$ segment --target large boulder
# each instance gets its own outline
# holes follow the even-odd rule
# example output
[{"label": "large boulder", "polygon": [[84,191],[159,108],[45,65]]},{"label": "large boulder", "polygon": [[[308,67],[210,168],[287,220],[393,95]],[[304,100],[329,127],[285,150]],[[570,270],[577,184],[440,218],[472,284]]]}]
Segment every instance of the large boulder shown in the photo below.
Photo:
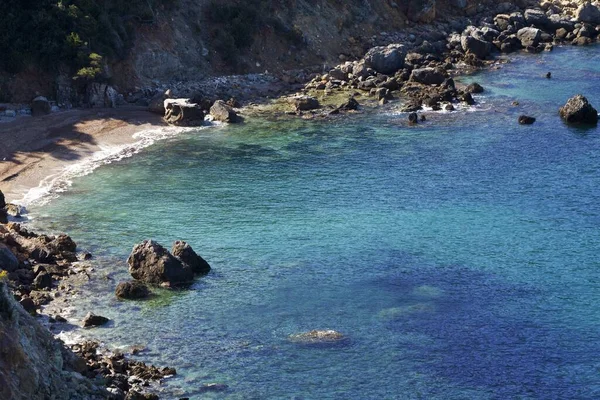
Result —
[{"label": "large boulder", "polygon": [[539,29],[530,27],[526,27],[521,29],[517,33],[517,38],[520,40],[523,47],[536,46],[539,44],[542,37],[542,31]]},{"label": "large boulder", "polygon": [[192,102],[188,99],[165,99],[163,103],[165,111],[164,120],[170,124],[180,126],[190,126],[199,125],[203,123],[205,115],[204,110],[197,104]]},{"label": "large boulder", "polygon": [[559,112],[562,119],[569,123],[597,124],[598,120],[598,112],[589,102],[586,97],[579,94],[568,100],[564,106],[560,108]]},{"label": "large boulder", "polygon": [[129,266],[129,272],[133,278],[150,284],[169,286],[175,286],[191,282],[193,279],[193,272],[189,266],[185,265],[178,259],[168,252],[163,246],[152,240],[147,240],[135,246],[127,261]]},{"label": "large boulder", "polygon": [[36,117],[37,116],[41,116],[49,114],[51,111],[51,107],[50,103],[46,97],[42,96],[37,96],[39,97],[34,98],[31,104],[31,108],[32,116]]},{"label": "large boulder", "polygon": [[549,18],[544,11],[535,9],[527,9],[524,13],[525,22],[529,25],[533,25],[540,28],[550,28],[552,25]]},{"label": "large boulder", "polygon": [[207,274],[211,269],[210,265],[200,256],[195,252],[189,244],[184,241],[176,241],[173,245],[171,252],[174,256],[190,267],[192,271],[196,274]]},{"label": "large boulder", "polygon": [[419,69],[414,69],[411,74],[410,81],[421,83],[427,85],[442,84],[446,79],[446,74],[444,70],[440,68],[421,68]]},{"label": "large boulder", "polygon": [[488,41],[473,27],[470,27],[465,30],[461,36],[461,46],[464,52],[470,53],[474,55],[480,59],[484,59],[491,53],[492,49],[492,44]]},{"label": "large boulder", "polygon": [[239,117],[232,107],[222,100],[216,100],[210,109],[210,114],[215,121],[230,123],[236,123],[241,121]]},{"label": "large boulder", "polygon": [[98,315],[92,314],[94,313],[89,312],[84,318],[82,321],[82,325],[84,328],[87,327],[91,327],[100,326],[106,324],[109,320],[108,318]]},{"label": "large boulder", "polygon": [[594,5],[589,2],[584,2],[586,3],[581,4],[577,10],[576,9],[575,17],[578,22],[583,22],[598,25],[600,24],[600,10],[598,6]]},{"label": "large boulder", "polygon": [[366,65],[378,73],[390,75],[393,74],[404,67],[405,59],[407,53],[403,45],[396,44],[385,46],[380,46],[372,48],[368,51],[364,58]]},{"label": "large boulder", "polygon": [[128,281],[126,282],[120,282],[117,286],[115,290],[115,294],[118,298],[125,299],[140,299],[147,298],[150,294],[148,287],[144,283],[137,281]]},{"label": "large boulder", "polygon": [[295,105],[296,111],[307,111],[316,109],[320,108],[320,103],[316,98],[309,96],[295,96],[290,99],[291,103]]}]

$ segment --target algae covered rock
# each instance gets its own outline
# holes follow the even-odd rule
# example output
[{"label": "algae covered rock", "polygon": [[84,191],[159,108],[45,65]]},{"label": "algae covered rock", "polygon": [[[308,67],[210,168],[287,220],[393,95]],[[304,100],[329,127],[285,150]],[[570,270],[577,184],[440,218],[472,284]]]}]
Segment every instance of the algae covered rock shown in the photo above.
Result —
[{"label": "algae covered rock", "polygon": [[333,330],[311,330],[311,331],[294,334],[290,335],[289,339],[291,342],[303,344],[317,344],[338,343],[347,341],[348,339],[345,335],[337,331]]},{"label": "algae covered rock", "polygon": [[117,286],[115,290],[115,294],[118,298],[125,299],[142,299],[147,298],[150,294],[148,287],[144,283],[137,281],[128,281],[126,282],[120,282]]}]

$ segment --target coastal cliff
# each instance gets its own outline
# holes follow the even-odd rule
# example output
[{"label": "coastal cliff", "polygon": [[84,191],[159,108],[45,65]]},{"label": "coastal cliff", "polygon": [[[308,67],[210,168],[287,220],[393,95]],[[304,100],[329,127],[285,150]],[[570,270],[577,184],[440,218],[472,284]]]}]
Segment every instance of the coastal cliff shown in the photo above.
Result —
[{"label": "coastal cliff", "polygon": [[102,399],[106,398],[107,393],[75,370],[75,366],[85,362],[66,349],[62,343],[55,339],[47,329],[43,327],[20,306],[16,302],[8,292],[5,282],[0,280],[0,399],[26,399],[30,400],[43,399],[59,400],[64,399]]},{"label": "coastal cliff", "polygon": [[[359,58],[382,37],[402,29],[443,21],[469,18],[497,6],[499,2],[466,0],[393,1],[383,0],[370,1],[356,0],[343,2],[330,0],[287,0],[278,2],[225,0],[221,1],[159,0],[136,2],[126,5],[107,0],[91,6],[77,0],[65,2],[42,1],[34,5],[7,5],[0,6],[0,22],[15,26],[0,42],[0,53],[14,56],[6,57],[0,65],[0,102],[27,103],[40,94],[61,103],[77,102],[78,96],[85,96],[85,84],[99,78],[114,85],[123,93],[161,82],[200,80],[207,77],[238,73],[274,73],[312,66],[334,65],[342,61]],[[30,25],[38,20],[27,17],[32,13],[43,15],[38,19],[43,29]],[[527,0],[512,0],[506,3],[526,6]],[[23,24],[18,23],[20,16],[25,10]]]}]

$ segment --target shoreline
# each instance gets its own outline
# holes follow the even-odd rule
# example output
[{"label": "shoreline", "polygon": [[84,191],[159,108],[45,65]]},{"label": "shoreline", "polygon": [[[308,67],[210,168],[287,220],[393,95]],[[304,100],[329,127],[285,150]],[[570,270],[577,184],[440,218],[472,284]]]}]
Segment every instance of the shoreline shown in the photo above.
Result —
[{"label": "shoreline", "polygon": [[[134,135],[157,129],[169,129],[169,125],[163,122],[162,117],[148,112],[145,108],[124,106],[113,109],[76,109],[52,114],[38,118],[23,117],[11,122],[0,124],[0,144],[15,141],[8,146],[0,148],[0,159],[7,158],[0,165],[0,190],[7,195],[7,200],[16,201],[23,195],[42,186],[46,183],[53,183],[52,178],[61,174],[68,167],[93,158],[98,152],[113,149],[118,160],[120,150],[136,144],[140,139]],[[495,57],[492,63],[479,68],[488,70],[499,58]],[[411,97],[403,93],[402,101],[408,104]],[[242,115],[246,112],[252,113],[252,105],[242,109]],[[259,116],[276,114],[267,110],[264,114],[258,112]],[[454,70],[458,71],[457,76],[464,76],[466,71]],[[172,127],[173,130],[181,130],[181,127]],[[376,104],[377,100],[371,102]]]}]

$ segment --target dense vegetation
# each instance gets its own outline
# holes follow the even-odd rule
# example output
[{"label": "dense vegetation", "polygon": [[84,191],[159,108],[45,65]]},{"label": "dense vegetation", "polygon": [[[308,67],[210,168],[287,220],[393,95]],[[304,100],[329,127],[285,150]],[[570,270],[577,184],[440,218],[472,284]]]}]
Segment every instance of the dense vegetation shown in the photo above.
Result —
[{"label": "dense vegetation", "polygon": [[178,0],[37,0],[0,1],[0,26],[2,30],[0,37],[0,70],[16,73],[22,70],[29,65],[36,65],[48,70],[53,70],[65,65],[77,76],[89,78],[95,76],[101,72],[102,57],[120,58],[124,56],[132,41],[134,23],[151,23],[154,19],[157,7],[171,7]]}]

